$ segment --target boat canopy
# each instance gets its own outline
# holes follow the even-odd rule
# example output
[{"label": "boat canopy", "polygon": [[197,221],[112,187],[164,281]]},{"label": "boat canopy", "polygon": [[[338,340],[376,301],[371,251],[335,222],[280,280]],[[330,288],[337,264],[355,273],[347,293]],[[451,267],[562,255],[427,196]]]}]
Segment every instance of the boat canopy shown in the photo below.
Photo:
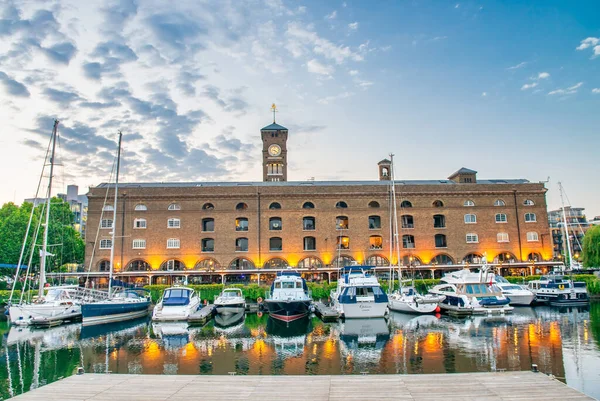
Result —
[{"label": "boat canopy", "polygon": [[173,288],[171,289],[167,289],[163,297],[163,306],[181,306],[188,305],[190,301],[190,297],[192,292],[192,290],[184,288]]},{"label": "boat canopy", "polygon": [[356,272],[361,272],[367,270],[371,270],[375,268],[377,266],[357,265],[351,265],[340,268],[339,271],[342,273],[347,272],[345,273]]},{"label": "boat canopy", "polygon": [[281,271],[276,273],[278,277],[285,276],[290,276],[301,277],[300,273],[299,273],[296,271]]}]

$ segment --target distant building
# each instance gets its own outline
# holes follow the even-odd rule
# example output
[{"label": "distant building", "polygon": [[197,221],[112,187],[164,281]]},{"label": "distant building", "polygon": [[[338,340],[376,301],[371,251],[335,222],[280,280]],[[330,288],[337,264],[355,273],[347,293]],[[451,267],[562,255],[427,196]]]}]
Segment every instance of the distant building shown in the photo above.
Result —
[{"label": "distant building", "polygon": [[600,216],[595,216],[592,220],[588,221],[591,223],[589,224],[596,225],[600,225]]},{"label": "distant building", "polygon": [[[73,226],[82,236],[82,238],[85,238],[85,232],[87,219],[88,203],[87,194],[78,194],[78,185],[68,185],[66,194],[57,193],[57,197],[69,204],[74,216],[74,222]],[[26,202],[32,203],[35,207],[46,202],[47,198],[29,198],[23,200]]]},{"label": "distant building", "polygon": [[[584,208],[578,208],[569,206],[565,206],[565,211],[572,254],[575,260],[579,260],[582,249],[583,239],[584,234],[591,226],[586,217]],[[562,208],[548,212],[548,219],[552,235],[554,246],[554,257],[558,259],[562,259],[566,252],[565,227]]]}]

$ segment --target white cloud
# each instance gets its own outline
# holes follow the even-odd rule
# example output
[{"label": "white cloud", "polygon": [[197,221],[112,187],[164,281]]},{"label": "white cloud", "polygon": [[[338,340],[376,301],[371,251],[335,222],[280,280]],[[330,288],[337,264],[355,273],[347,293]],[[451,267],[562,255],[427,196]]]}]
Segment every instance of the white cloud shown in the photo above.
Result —
[{"label": "white cloud", "polygon": [[589,37],[583,40],[582,40],[580,45],[575,49],[578,50],[583,50],[588,48],[592,46],[596,46],[596,45],[600,44],[600,38],[593,37]]},{"label": "white cloud", "polygon": [[592,91],[592,93],[596,94],[600,94],[600,88],[593,88]]},{"label": "white cloud", "polygon": [[347,60],[360,61],[364,59],[362,55],[353,51],[347,46],[337,45],[328,40],[321,37],[315,32],[302,27],[298,22],[293,22],[288,24],[286,35],[288,39],[287,49],[294,48],[298,54],[300,48],[307,52],[312,51],[329,59],[335,60],[336,64],[341,64]]},{"label": "white cloud", "polygon": [[331,20],[336,18],[337,16],[337,11],[334,10],[331,14],[329,14],[324,18]]},{"label": "white cloud", "polygon": [[508,70],[512,70],[521,68],[528,64],[528,62],[522,62],[514,66],[512,66],[507,68]]},{"label": "white cloud", "polygon": [[521,90],[526,90],[534,88],[539,84],[536,82],[529,84],[524,84],[521,88]]},{"label": "white cloud", "polygon": [[483,97],[487,97],[487,92],[482,92],[481,96]]},{"label": "white cloud", "polygon": [[357,30],[358,28],[359,23],[358,22],[355,22],[348,24],[348,27],[352,30]]},{"label": "white cloud", "polygon": [[577,93],[577,90],[583,85],[583,81],[565,89],[559,89],[549,92],[548,95],[568,95]]},{"label": "white cloud", "polygon": [[357,70],[350,70],[349,73],[349,75],[354,76],[358,75],[359,73],[359,71]]},{"label": "white cloud", "polygon": [[336,100],[342,99],[350,97],[354,95],[354,93],[346,91],[337,95],[330,96],[323,98],[317,100],[318,103],[323,104],[329,104],[335,101]]},{"label": "white cloud", "polygon": [[307,62],[307,68],[310,73],[313,73],[321,75],[330,76],[335,70],[332,66],[328,66],[321,63],[315,59],[313,59]]},{"label": "white cloud", "polygon": [[369,81],[357,80],[357,85],[363,89],[367,89],[375,83],[371,81]]},{"label": "white cloud", "polygon": [[541,72],[540,74],[539,72],[537,79],[546,79],[550,77],[550,74],[546,72]]}]

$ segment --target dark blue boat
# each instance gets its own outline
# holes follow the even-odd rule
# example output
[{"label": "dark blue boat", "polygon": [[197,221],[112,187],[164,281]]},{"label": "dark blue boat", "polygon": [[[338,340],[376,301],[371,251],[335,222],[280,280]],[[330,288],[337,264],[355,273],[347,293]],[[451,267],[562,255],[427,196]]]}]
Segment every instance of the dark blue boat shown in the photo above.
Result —
[{"label": "dark blue boat", "polygon": [[[82,305],[83,326],[90,325],[100,324],[123,321],[139,318],[147,315],[151,304],[148,291],[141,289],[124,289],[108,299],[101,301]],[[145,291],[145,294],[141,294],[140,291]]]},{"label": "dark blue boat", "polygon": [[312,300],[306,283],[299,273],[290,271],[279,272],[271,287],[270,293],[265,301],[265,303],[271,317],[277,319],[288,322],[305,317],[309,314]]}]

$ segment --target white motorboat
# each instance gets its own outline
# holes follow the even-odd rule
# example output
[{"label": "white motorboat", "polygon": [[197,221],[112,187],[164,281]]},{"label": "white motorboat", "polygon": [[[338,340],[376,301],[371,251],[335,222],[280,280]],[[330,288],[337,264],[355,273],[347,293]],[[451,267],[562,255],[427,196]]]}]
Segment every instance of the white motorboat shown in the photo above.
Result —
[{"label": "white motorboat", "polygon": [[152,318],[153,321],[174,321],[187,320],[189,315],[193,314],[198,308],[201,302],[199,297],[195,291],[192,288],[175,286],[175,287],[166,288],[161,299],[154,308]]},{"label": "white motorboat", "polygon": [[392,311],[416,314],[428,314],[435,313],[440,311],[439,303],[445,299],[445,295],[437,295],[429,294],[423,295],[419,294],[413,286],[404,286],[398,291],[396,291],[389,296],[388,308]]},{"label": "white motorboat", "polygon": [[220,295],[215,299],[214,304],[215,305],[217,314],[237,314],[244,313],[246,305],[245,298],[241,289],[237,288],[227,288],[222,291]]},{"label": "white motorboat", "polygon": [[441,280],[441,284],[434,286],[430,291],[431,294],[445,296],[445,299],[439,304],[442,310],[450,314],[457,315],[486,314],[503,314],[511,312],[514,308],[509,305],[509,299],[503,295],[499,288],[494,285],[494,275],[490,272],[484,266],[480,272],[474,273],[466,269],[445,274]]},{"label": "white motorboat", "polygon": [[305,281],[298,272],[292,271],[282,271],[278,273],[264,302],[269,312],[270,317],[284,321],[289,322],[306,317],[310,313],[312,300],[310,292]]},{"label": "white motorboat", "polygon": [[585,305],[589,304],[589,298],[585,282],[575,282],[562,275],[556,274],[543,276],[538,280],[533,280],[528,283],[528,289],[532,291],[535,296],[536,303],[546,303],[552,306],[572,306]]},{"label": "white motorboat", "polygon": [[331,291],[331,296],[333,307],[345,318],[380,318],[385,316],[387,309],[388,301],[388,297],[383,291],[376,277],[367,272],[374,267],[366,266],[352,265],[340,269],[340,276],[338,280],[336,289]]},{"label": "white motorboat", "polygon": [[511,283],[502,276],[497,275],[495,279],[495,285],[501,290],[502,294],[509,298],[510,302],[510,305],[526,306],[530,305],[533,301],[535,296],[532,291],[520,285]]}]

